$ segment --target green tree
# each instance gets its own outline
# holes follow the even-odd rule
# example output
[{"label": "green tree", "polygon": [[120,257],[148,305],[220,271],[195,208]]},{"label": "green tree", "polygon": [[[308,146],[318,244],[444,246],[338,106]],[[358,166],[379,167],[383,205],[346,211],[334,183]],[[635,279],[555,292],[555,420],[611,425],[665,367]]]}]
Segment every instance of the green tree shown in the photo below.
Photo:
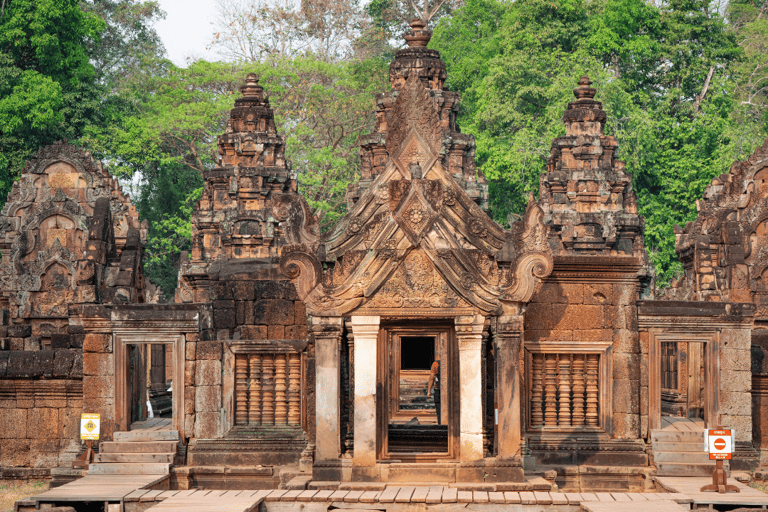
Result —
[{"label": "green tree", "polygon": [[85,127],[98,119],[99,94],[94,67],[89,60],[88,48],[99,40],[104,24],[97,16],[83,12],[76,0],[14,0],[0,5],[0,170],[0,196],[5,200],[14,179],[18,176],[26,161],[34,155],[39,147],[63,138],[74,140],[80,137]]}]

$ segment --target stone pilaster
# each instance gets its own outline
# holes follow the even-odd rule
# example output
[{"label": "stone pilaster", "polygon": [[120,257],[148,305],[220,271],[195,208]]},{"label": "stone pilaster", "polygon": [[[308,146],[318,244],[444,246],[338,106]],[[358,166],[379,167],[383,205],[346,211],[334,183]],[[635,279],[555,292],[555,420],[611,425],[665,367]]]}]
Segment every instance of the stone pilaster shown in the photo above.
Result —
[{"label": "stone pilaster", "polygon": [[312,317],[312,330],[315,339],[316,353],[316,453],[315,460],[319,461],[339,459],[340,454],[340,366],[339,349],[342,332],[343,320],[339,317]]},{"label": "stone pilaster", "polygon": [[376,442],[377,422],[376,411],[377,341],[379,330],[380,316],[351,316],[351,323],[355,340],[354,361],[354,367],[360,369],[365,367],[365,371],[356,371],[354,386],[354,449],[353,464],[357,466],[374,466],[376,462]]},{"label": "stone pilaster", "polygon": [[482,363],[481,349],[484,318],[480,315],[456,317],[455,322],[459,353],[460,407],[460,461],[465,462],[483,459],[482,410],[482,381],[481,377]]},{"label": "stone pilaster", "polygon": [[498,416],[497,442],[498,458],[510,458],[520,455],[521,441],[521,412],[520,361],[520,352],[523,329],[523,315],[504,315],[497,318],[494,333],[494,338],[496,358],[496,381]]}]

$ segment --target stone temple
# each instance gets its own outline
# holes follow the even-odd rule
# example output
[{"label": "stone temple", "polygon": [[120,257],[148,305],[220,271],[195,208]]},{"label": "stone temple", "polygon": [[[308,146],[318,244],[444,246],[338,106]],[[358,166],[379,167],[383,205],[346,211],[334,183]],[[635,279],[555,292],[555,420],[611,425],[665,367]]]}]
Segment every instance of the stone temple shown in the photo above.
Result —
[{"label": "stone temple", "polygon": [[[676,248],[686,274],[661,300],[640,300],[648,284],[648,261],[631,178],[616,158],[617,140],[604,134],[606,115],[587,76],[581,79],[563,117],[567,134],[554,140],[537,199],[530,197],[524,216],[505,230],[487,216],[488,185],[474,164],[474,137],[460,132],[455,122],[461,98],[443,87],[447,70],[437,51],[426,48],[431,31],[413,21],[406,49],[398,51],[390,67],[391,90],[375,96],[376,127],[360,144],[360,179],[347,189],[348,213],[329,234],[321,234],[298,187],[268,100],[255,75],[246,76],[225,133],[218,137],[219,165],[205,172],[205,189],[192,217],[192,250],[183,259],[174,301],[163,305],[141,271],[147,228],[114,178],[88,154],[63,142],[42,149],[14,186],[0,217],[0,478],[74,478],[73,462],[85,450],[79,438],[80,413],[100,413],[102,432],[93,469],[144,462],[142,471],[168,474],[171,488],[268,489],[292,482],[462,482],[512,485],[539,474],[564,490],[644,490],[660,475],[710,475],[713,466],[701,450],[704,428],[720,426],[736,430],[732,469],[752,469],[768,462],[768,144],[712,181],[701,201],[698,220],[678,230]],[[166,458],[133,459],[117,445],[148,429],[175,440]]]}]

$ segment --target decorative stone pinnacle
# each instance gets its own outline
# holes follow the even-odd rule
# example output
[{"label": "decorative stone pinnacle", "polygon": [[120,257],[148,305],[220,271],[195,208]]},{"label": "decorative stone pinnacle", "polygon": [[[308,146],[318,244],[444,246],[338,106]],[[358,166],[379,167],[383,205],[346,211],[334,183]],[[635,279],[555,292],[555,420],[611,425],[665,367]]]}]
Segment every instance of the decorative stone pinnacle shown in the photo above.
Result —
[{"label": "decorative stone pinnacle", "polygon": [[244,97],[260,97],[263,91],[263,87],[258,84],[258,79],[255,73],[249,73],[246,77],[244,85],[241,87],[241,91]]},{"label": "decorative stone pinnacle", "polygon": [[404,34],[404,37],[410,48],[421,47],[426,47],[432,35],[432,31],[425,28],[427,24],[421,18],[415,18],[409,23],[412,29]]},{"label": "decorative stone pinnacle", "polygon": [[585,73],[580,79],[578,83],[580,86],[573,90],[574,94],[579,101],[586,100],[593,100],[596,93],[596,89],[589,87],[592,83],[587,75]]}]

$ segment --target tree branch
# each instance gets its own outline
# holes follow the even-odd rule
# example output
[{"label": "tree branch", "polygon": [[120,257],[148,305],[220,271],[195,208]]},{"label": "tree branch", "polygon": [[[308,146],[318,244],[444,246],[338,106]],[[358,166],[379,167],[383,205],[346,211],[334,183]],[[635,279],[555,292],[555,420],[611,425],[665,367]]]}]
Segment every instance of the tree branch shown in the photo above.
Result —
[{"label": "tree branch", "polygon": [[702,101],[708,90],[715,68],[714,66],[711,66],[709,70],[703,86],[702,92],[696,99],[694,105],[694,113],[698,113],[701,101]]}]

